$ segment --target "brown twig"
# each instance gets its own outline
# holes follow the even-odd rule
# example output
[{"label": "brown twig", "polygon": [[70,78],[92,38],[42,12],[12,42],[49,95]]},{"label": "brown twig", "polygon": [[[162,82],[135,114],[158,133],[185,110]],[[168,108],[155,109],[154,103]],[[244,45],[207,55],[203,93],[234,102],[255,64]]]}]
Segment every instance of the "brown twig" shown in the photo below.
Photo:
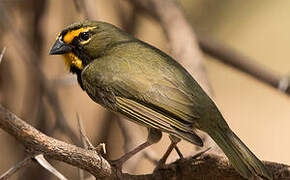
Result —
[{"label": "brown twig", "polygon": [[[119,125],[122,131],[125,141],[124,145],[125,151],[128,151],[134,148],[138,145],[137,143],[140,138],[141,140],[141,136],[142,132],[132,128],[125,118],[121,118]],[[130,163],[125,163],[125,168],[127,171],[134,172],[137,166],[137,165],[144,156],[146,157],[153,162],[156,162],[156,157],[154,152],[148,148],[143,151],[143,153],[140,153],[134,156],[133,160],[130,160]],[[116,8],[119,9],[119,10],[121,21],[125,24],[126,30],[133,31],[136,18],[136,13],[135,8],[133,9],[132,16],[129,16],[129,19],[125,18],[125,15],[121,8]],[[107,128],[102,128],[102,131],[99,133],[101,136],[100,140],[103,141],[108,138],[108,130],[110,125],[113,119],[117,117],[111,112],[107,111],[106,112],[104,123],[103,125]],[[95,12],[91,7],[92,5],[89,6],[89,3],[92,3],[87,0],[83,0],[82,2],[83,4],[82,9],[83,7],[84,16],[88,19],[90,20],[97,19],[97,16]],[[119,3],[121,2],[116,2]]]},{"label": "brown twig", "polygon": [[[14,34],[13,38],[18,39],[12,42],[18,42],[14,44],[15,46],[18,50],[18,52],[22,53],[21,56],[23,59],[28,65],[28,67],[30,67],[32,71],[35,71],[36,77],[41,89],[42,89],[44,94],[52,108],[56,118],[56,121],[54,130],[61,130],[61,132],[67,134],[67,135],[75,144],[79,144],[79,140],[77,136],[70,126],[69,126],[63,113],[61,109],[62,109],[56,92],[52,87],[51,89],[49,82],[42,71],[39,67],[35,62],[38,56],[30,49],[33,49],[26,39],[22,34],[26,34],[21,32],[16,28],[14,23],[12,23],[10,17],[10,13],[6,11],[8,10],[3,9],[2,13],[4,18],[6,19],[6,24],[5,25],[10,29],[11,29],[13,34]],[[51,135],[54,132],[50,132]]]},{"label": "brown twig", "polygon": [[81,137],[82,142],[85,148],[85,149],[94,150],[95,148],[92,144],[87,136],[83,126],[82,120],[81,119],[79,113],[76,114],[77,117],[79,130]]},{"label": "brown twig", "polygon": [[113,113],[107,110],[106,110],[102,113],[104,113],[104,116],[101,124],[100,125],[101,127],[99,133],[98,131],[98,136],[97,136],[95,141],[98,142],[103,142],[107,143],[107,141],[109,137],[111,131],[111,127],[112,125],[113,119],[116,115]]},{"label": "brown twig", "polygon": [[[199,43],[200,48],[206,53],[218,59],[224,63],[238,69],[275,88],[280,90],[290,96],[290,84],[289,77],[280,75],[274,72],[270,71],[252,59],[246,56],[244,56],[230,48],[227,47],[223,44],[216,42],[211,39],[207,39],[201,36],[197,36]],[[134,5],[144,10],[160,21],[166,33],[168,31],[168,36],[172,36],[174,38],[175,34],[179,34],[183,36],[187,39],[188,36],[183,33],[179,33],[179,31],[174,31],[175,28],[183,29],[184,25],[177,25],[172,22],[176,19],[185,19],[181,18],[180,12],[172,11],[175,8],[177,8],[174,2],[163,1],[153,0],[141,1],[143,0],[130,0]],[[179,44],[177,40],[176,40],[175,44]],[[195,61],[195,56],[191,56]],[[183,51],[179,50],[179,52],[187,52]],[[162,7],[162,4],[166,6]],[[197,80],[199,79],[194,76]],[[172,35],[169,34],[171,32]],[[165,13],[170,12],[172,13]],[[182,22],[177,23],[183,23]],[[186,44],[183,45],[186,46]]]},{"label": "brown twig", "polygon": [[96,20],[97,18],[96,5],[95,1],[89,0],[82,0],[83,5],[83,9],[85,17],[88,20]]},{"label": "brown twig", "polygon": [[46,157],[52,159],[59,160],[83,169],[86,170],[98,178],[106,177],[110,177],[113,175],[111,166],[108,162],[94,151],[90,150],[86,150],[78,147],[55,139],[45,135],[22,120],[15,115],[10,112],[0,105],[0,127],[11,135],[15,137],[18,141],[24,145],[28,152],[32,154],[42,154]]},{"label": "brown twig", "polygon": [[[165,180],[185,179],[189,180],[193,179],[198,180],[246,180],[238,174],[229,164],[229,163],[226,159],[216,155],[210,154],[205,154],[196,159],[194,158],[188,158],[179,160],[166,166],[160,170],[156,170],[151,174],[133,176],[126,174],[123,179],[146,180],[160,180],[167,179]],[[274,179],[285,180],[289,180],[290,176],[290,166],[285,165],[276,163],[265,162],[267,168],[272,170],[274,175]]]},{"label": "brown twig", "polygon": [[[42,87],[40,83],[36,77],[38,76],[37,71],[31,71],[28,67],[27,72],[27,78],[28,86],[24,87],[25,93],[24,99],[22,102],[22,108],[21,112],[24,117],[29,117],[32,122],[35,122],[35,119],[38,119],[36,127],[43,132],[48,132],[47,126],[45,126],[47,123],[47,112],[45,109],[45,105],[42,97],[43,95],[43,91]],[[41,23],[43,19],[44,13],[46,8],[47,0],[42,1],[34,0],[29,0],[27,1],[32,5],[25,8],[21,9],[22,12],[31,11],[31,16],[25,16],[31,20],[27,27],[27,32],[30,32],[31,36],[26,36],[25,39],[28,45],[30,46],[26,47],[33,53],[25,52],[29,58],[35,65],[36,68],[40,69],[43,62],[42,54],[43,46],[43,34],[41,26]],[[9,20],[12,21],[13,16],[9,16]],[[29,172],[28,174],[34,174]]]},{"label": "brown twig", "polygon": [[78,0],[73,0],[73,2],[77,12],[80,13],[81,13],[82,9],[82,7],[80,7],[84,4],[80,4],[82,3]]},{"label": "brown twig", "polygon": [[137,18],[138,12],[137,14],[138,9],[134,6],[128,12],[128,8],[124,7],[123,6],[122,1],[117,1],[115,5],[116,7],[115,9],[117,10],[118,16],[121,26],[121,28],[125,31],[130,34],[134,34],[135,29],[136,31],[136,27],[138,16]]},{"label": "brown twig", "polygon": [[[124,143],[123,147],[125,152],[129,152],[131,150],[135,148],[141,143],[142,139],[142,134],[143,134],[139,128],[132,125],[128,120],[124,118],[118,117],[118,123],[123,135],[124,139]],[[157,162],[158,158],[156,154],[152,149],[153,148],[148,147],[132,157],[128,162],[124,164],[124,168],[129,172],[135,172],[136,169],[140,161],[145,157],[150,161],[154,163],[154,164]],[[144,138],[143,141],[145,142]]]},{"label": "brown twig", "polygon": [[[78,127],[80,134],[80,138],[85,149],[90,150],[96,150],[96,149],[92,144],[86,134],[85,129],[84,129],[82,120],[79,114],[79,113],[76,114],[78,122]],[[78,170],[79,174],[80,180],[85,180],[85,174],[84,170],[83,170],[79,168]],[[100,154],[102,154],[98,152],[100,151],[95,151]],[[91,174],[88,175],[91,176]]]},{"label": "brown twig", "polygon": [[[8,56],[5,56],[4,58],[4,52],[6,48],[7,47],[4,47],[0,56],[0,83],[0,101],[5,105],[8,107],[15,107],[15,103],[16,105],[19,101],[16,99],[19,97],[15,96],[16,84],[16,80],[15,71],[13,71],[13,65],[12,61],[9,60],[12,59]],[[6,35],[5,36],[6,32],[2,32],[2,34],[3,34],[0,38],[0,47],[1,45],[1,41]],[[1,21],[2,17],[0,19],[0,30],[1,28],[3,29],[1,25]],[[1,8],[6,8],[0,5],[0,10],[1,12]],[[7,77],[9,77],[9,81],[7,81]],[[0,13],[0,17],[1,15],[3,13]]]},{"label": "brown twig", "polygon": [[[30,34],[24,37],[24,38],[28,45],[27,49],[28,49],[25,53],[26,55],[35,66],[36,68],[41,69],[41,65],[43,61],[42,54],[43,47],[43,43],[42,22],[47,2],[46,0],[42,1],[34,0],[28,0],[24,3],[19,3],[24,7],[20,9],[22,15],[22,20],[28,20],[25,24],[27,25],[26,28],[22,28],[22,34],[28,34],[24,32],[25,30]],[[44,91],[38,80],[38,75],[37,71],[31,71],[29,64],[25,65],[29,68],[23,68],[27,73],[22,73],[22,77],[24,77],[27,81],[26,86],[22,87],[24,90],[24,98],[22,102],[21,109],[22,116],[27,118],[28,117],[31,122],[34,123],[37,128],[38,129],[45,133],[49,131],[47,124],[47,112],[45,103],[43,98],[42,98]],[[10,5],[6,4],[6,9],[3,11],[6,16],[4,16],[6,20],[5,28],[9,29],[8,33],[9,32],[13,33],[10,28],[10,24],[16,27],[14,17],[13,10],[8,11]],[[32,167],[25,169],[23,176],[29,179],[35,179],[35,176],[41,177],[46,172],[42,169],[37,169]],[[25,45],[20,43],[17,38],[11,43],[16,43],[18,47],[23,46]],[[44,180],[49,179],[48,175],[42,179]],[[24,4],[31,4],[27,7]],[[10,49],[14,52],[17,47],[14,49]],[[17,27],[15,31],[19,31]]]},{"label": "brown twig", "polygon": [[[24,145],[28,152],[35,155],[41,153],[47,158],[52,159],[59,160],[85,170],[100,179],[116,179],[114,167],[111,167],[107,160],[103,158],[97,153],[95,151],[83,149],[67,143],[57,140],[42,133],[37,130],[0,105],[0,127],[18,140],[22,144]],[[157,179],[207,179],[242,180],[243,178],[230,166],[228,161],[220,156],[205,154],[196,159],[190,158],[179,160],[164,167],[164,168],[155,170],[154,173],[145,175],[138,175],[122,174],[123,179],[138,179],[142,180]],[[285,180],[290,178],[290,166],[271,162],[267,162],[266,167],[274,173],[274,179]]]},{"label": "brown twig", "polygon": [[[290,95],[290,88],[289,83],[290,85],[289,79],[288,77],[284,77],[272,71],[270,71],[266,68],[260,64],[259,64],[254,60],[248,57],[243,55],[228,47],[227,47],[223,44],[205,38],[201,36],[199,36],[199,44],[202,50],[209,55],[218,59],[222,62],[239,70],[246,73],[259,80],[275,88],[280,90],[288,95]],[[285,83],[285,85],[283,85],[283,80]]]},{"label": "brown twig", "polygon": [[20,169],[25,167],[31,163],[33,158],[33,156],[28,156],[30,157],[27,157],[23,160],[19,162],[12,167],[1,175],[0,178],[0,180],[4,180],[9,178],[9,177],[15,173]]}]

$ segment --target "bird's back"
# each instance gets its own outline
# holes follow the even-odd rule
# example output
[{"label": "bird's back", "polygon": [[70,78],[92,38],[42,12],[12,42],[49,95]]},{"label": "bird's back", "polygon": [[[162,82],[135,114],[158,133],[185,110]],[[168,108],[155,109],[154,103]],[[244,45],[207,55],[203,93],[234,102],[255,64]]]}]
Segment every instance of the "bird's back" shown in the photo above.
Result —
[{"label": "bird's back", "polygon": [[[187,123],[191,123],[194,127],[194,123],[208,115],[208,110],[216,109],[214,104],[188,72],[176,61],[161,51],[145,43],[138,40],[120,42],[106,50],[103,56],[97,59],[89,65],[93,67],[91,71],[97,75],[102,83],[100,86],[107,86],[114,89],[114,93],[118,96],[133,99],[144,104],[150,104],[155,106],[163,111],[169,116],[173,116]],[[91,75],[87,77],[97,77]]]}]

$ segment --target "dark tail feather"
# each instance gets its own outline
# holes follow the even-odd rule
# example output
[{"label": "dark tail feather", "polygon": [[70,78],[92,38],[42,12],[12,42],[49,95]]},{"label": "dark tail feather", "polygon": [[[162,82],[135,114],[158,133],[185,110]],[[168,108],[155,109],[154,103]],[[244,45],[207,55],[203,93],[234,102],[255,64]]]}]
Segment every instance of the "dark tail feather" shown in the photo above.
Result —
[{"label": "dark tail feather", "polygon": [[258,175],[266,178],[270,180],[274,179],[273,178],[272,175],[268,171],[263,164],[246,146],[233,132],[229,129],[225,131],[219,128],[208,134],[213,138],[213,139],[219,146],[223,151],[228,158],[234,168],[245,178],[249,179],[255,175]]}]

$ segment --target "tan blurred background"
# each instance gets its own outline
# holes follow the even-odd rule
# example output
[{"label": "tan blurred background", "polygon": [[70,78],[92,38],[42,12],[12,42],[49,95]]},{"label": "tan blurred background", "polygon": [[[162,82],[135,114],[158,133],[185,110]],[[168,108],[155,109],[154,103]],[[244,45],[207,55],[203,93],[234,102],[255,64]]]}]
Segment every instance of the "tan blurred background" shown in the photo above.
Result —
[{"label": "tan blurred background", "polygon": [[[5,8],[10,14],[10,19],[12,26],[5,22],[0,10],[1,31],[0,40],[1,47],[8,47],[0,67],[0,102],[29,123],[47,133],[52,132],[55,121],[53,110],[45,97],[39,95],[42,91],[37,78],[37,72],[33,70],[36,66],[26,63],[24,56],[28,56],[43,72],[52,85],[55,80],[64,79],[68,74],[61,57],[48,55],[50,48],[54,42],[57,34],[64,26],[83,19],[83,16],[77,13],[73,0],[50,0],[46,1],[30,0],[0,0],[0,8]],[[290,45],[290,10],[290,1],[283,1],[261,0],[253,1],[249,0],[239,1],[221,0],[217,1],[203,0],[180,0],[182,6],[189,21],[197,32],[235,49],[241,53],[255,59],[258,63],[272,71],[282,74],[288,75],[290,71],[289,49]],[[229,67],[210,57],[204,55],[207,70],[214,93],[215,100],[230,126],[236,133],[260,159],[265,160],[290,164],[290,131],[290,97],[233,68]],[[107,146],[107,150],[110,158],[115,159],[123,155],[123,139],[118,125],[115,120],[106,127],[104,121],[104,110],[98,105],[92,102],[86,93],[82,91],[78,84],[55,87],[61,104],[61,109],[72,128],[77,132],[76,111],[80,114],[84,123],[86,132],[94,145],[105,142]],[[135,32],[135,36],[169,53],[166,39],[159,24],[148,16],[138,16]],[[16,140],[0,129],[0,174],[25,157],[24,149]],[[128,8],[129,4],[125,1],[111,0],[97,0],[94,7],[99,20],[105,21],[120,26],[119,8]],[[33,165],[12,176],[12,179],[40,179],[56,179],[37,165]],[[58,170],[70,179],[78,179],[77,169],[60,162],[51,162]],[[168,135],[164,135],[161,142],[152,147],[159,157],[164,153],[169,143]],[[138,164],[136,173],[150,173],[154,167],[152,163],[145,159]],[[180,142],[180,148],[185,155],[194,151],[194,146],[186,142]],[[17,48],[22,41],[26,41],[30,44],[32,51],[36,51],[35,56],[31,56],[24,48]],[[58,130],[53,133],[53,137],[72,143],[67,135]],[[147,136],[145,128],[137,127],[141,129],[143,140]],[[40,34],[43,38],[38,38],[35,26],[39,27]],[[42,15],[39,22],[35,22],[37,13]],[[104,130],[109,133],[104,136]],[[22,32],[16,36],[15,32]]]}]

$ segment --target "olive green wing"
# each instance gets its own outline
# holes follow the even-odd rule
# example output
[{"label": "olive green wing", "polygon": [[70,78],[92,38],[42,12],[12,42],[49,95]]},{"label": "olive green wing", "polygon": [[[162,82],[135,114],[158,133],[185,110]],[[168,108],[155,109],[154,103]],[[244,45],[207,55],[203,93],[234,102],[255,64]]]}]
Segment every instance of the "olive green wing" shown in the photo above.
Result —
[{"label": "olive green wing", "polygon": [[135,122],[144,126],[161,130],[168,133],[172,134],[178,137],[186,140],[190,142],[199,146],[203,146],[203,143],[199,136],[197,136],[189,124],[184,124],[173,118],[171,118],[165,115],[164,114],[152,109],[152,107],[149,108],[148,106],[144,105],[133,100],[119,97],[116,97],[117,101],[117,104],[120,109],[121,114],[122,114],[128,117]]},{"label": "olive green wing", "polygon": [[[165,77],[150,68],[148,69],[144,69],[145,67],[137,63],[130,62],[122,57],[107,57],[105,58],[100,58],[91,63],[82,73],[82,80],[85,89],[92,99],[105,106],[128,117],[133,121],[147,127],[156,128],[174,135],[197,145],[202,146],[202,140],[193,132],[194,119],[199,118],[200,117],[192,112],[193,105],[188,95],[177,87],[175,83],[170,80],[171,78]],[[100,97],[96,98],[96,96],[100,96],[100,93],[103,96],[104,102],[100,102]],[[113,102],[111,104],[107,102]]]}]

